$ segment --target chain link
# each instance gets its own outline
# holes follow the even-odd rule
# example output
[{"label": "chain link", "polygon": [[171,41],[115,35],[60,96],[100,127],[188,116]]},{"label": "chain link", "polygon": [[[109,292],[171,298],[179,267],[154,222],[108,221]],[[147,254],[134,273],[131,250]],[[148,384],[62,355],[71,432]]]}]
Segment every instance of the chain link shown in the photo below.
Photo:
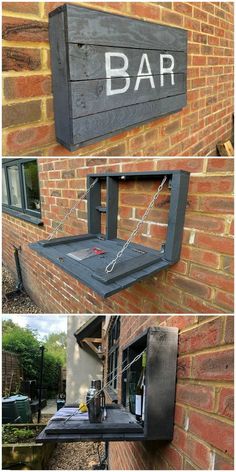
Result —
[{"label": "chain link", "polygon": [[167,179],[167,175],[166,177],[165,175],[162,181],[152,199],[150,203],[144,213],[142,218],[141,219],[138,223],[136,227],[133,231],[128,239],[123,246],[121,250],[117,253],[115,258],[106,266],[105,270],[106,274],[112,272],[116,264],[118,259],[119,259],[130,244],[132,240],[137,234],[138,233],[141,226],[142,225],[149,214],[155,203],[155,202],[159,196]]},{"label": "chain link", "polygon": [[63,226],[63,225],[65,221],[71,214],[76,208],[83,199],[89,194],[91,190],[95,185],[98,181],[98,178],[96,178],[90,186],[79,198],[79,199],[71,209],[67,212],[65,216],[57,226],[53,232],[48,236],[47,240],[51,240],[54,235],[58,232],[60,227]]}]

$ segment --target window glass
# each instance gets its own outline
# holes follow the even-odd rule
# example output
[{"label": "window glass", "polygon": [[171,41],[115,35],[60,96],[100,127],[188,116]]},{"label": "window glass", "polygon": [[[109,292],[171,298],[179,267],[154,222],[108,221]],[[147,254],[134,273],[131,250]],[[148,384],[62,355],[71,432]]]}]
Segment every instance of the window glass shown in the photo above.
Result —
[{"label": "window glass", "polygon": [[4,169],[2,171],[2,203],[7,204],[8,204],[7,191],[6,183],[6,179]]},{"label": "window glass", "polygon": [[10,192],[10,201],[11,199],[10,205],[18,207],[22,207],[21,193],[20,190],[20,183],[18,167],[15,165],[8,167],[9,188]]},{"label": "window glass", "polygon": [[26,209],[36,211],[40,211],[40,203],[39,188],[38,173],[37,164],[36,160],[31,162],[25,163],[23,166],[23,173],[24,185],[26,205]]}]

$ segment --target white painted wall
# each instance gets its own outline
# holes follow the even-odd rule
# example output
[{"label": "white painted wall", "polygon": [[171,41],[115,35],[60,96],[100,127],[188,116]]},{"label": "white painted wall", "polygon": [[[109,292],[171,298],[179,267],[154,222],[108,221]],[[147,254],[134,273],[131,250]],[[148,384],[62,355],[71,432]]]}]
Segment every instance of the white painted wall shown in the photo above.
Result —
[{"label": "white painted wall", "polygon": [[67,316],[67,372],[66,395],[66,402],[71,403],[81,401],[85,401],[87,391],[91,384],[91,379],[102,379],[102,363],[93,356],[79,347],[74,334],[84,323],[88,321],[88,318],[92,318],[92,316],[78,315],[72,316]]}]

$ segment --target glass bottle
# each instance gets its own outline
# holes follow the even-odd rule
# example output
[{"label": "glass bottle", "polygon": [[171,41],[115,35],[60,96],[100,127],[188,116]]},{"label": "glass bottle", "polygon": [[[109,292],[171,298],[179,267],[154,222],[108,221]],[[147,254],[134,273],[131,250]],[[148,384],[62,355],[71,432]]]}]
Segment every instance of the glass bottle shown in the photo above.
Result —
[{"label": "glass bottle", "polygon": [[143,423],[144,419],[144,415],[145,399],[145,383],[146,363],[146,350],[142,355],[142,368],[140,376],[138,382],[136,386],[135,403],[135,412],[136,420],[140,422],[142,421]]}]

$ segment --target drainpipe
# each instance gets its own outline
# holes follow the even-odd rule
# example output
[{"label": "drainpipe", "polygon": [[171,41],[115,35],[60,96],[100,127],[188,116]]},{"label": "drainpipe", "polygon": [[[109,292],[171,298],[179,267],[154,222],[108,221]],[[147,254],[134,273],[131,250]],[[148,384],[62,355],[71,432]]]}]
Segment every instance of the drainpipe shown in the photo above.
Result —
[{"label": "drainpipe", "polygon": [[[107,463],[109,448],[109,441],[105,441],[105,450],[103,456],[100,457],[99,452],[98,453],[99,457],[99,464],[97,464],[93,466],[93,470],[108,470],[109,468],[109,464]],[[99,451],[99,446],[98,444],[98,452]]]},{"label": "drainpipe", "polygon": [[16,290],[17,292],[22,290],[23,288],[23,282],[21,269],[20,265],[19,252],[21,251],[21,247],[17,248],[16,246],[12,246],[14,247],[14,255],[16,268],[17,274],[17,281]]}]

